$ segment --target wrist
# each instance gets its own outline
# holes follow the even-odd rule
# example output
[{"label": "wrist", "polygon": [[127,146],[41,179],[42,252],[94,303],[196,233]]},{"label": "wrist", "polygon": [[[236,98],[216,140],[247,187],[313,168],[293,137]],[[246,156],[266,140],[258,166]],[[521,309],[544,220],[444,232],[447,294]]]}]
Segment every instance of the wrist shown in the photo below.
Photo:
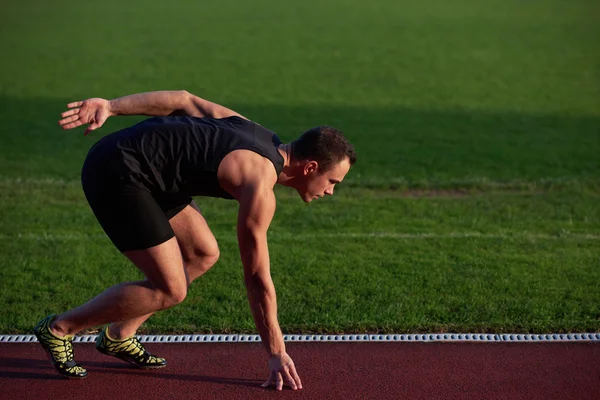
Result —
[{"label": "wrist", "polygon": [[109,116],[117,116],[118,114],[116,100],[106,100],[106,107],[109,114]]},{"label": "wrist", "polygon": [[279,344],[271,347],[268,352],[269,358],[272,358],[277,356],[281,356],[281,355],[286,353],[286,349],[282,339],[282,343]]}]

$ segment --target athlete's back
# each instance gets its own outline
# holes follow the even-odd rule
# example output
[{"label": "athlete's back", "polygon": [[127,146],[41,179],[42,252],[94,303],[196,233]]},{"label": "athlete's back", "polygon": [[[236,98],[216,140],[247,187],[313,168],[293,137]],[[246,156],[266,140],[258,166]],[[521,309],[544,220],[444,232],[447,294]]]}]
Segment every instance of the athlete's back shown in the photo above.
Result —
[{"label": "athlete's back", "polygon": [[259,125],[240,117],[216,118],[177,117],[151,117],[133,126],[104,137],[90,151],[89,158],[108,158],[115,172],[121,180],[146,188],[152,192],[173,193],[228,198],[233,198],[229,193],[222,189],[217,180],[218,167],[225,156],[235,150],[251,150],[271,160],[278,175],[282,171],[283,159],[276,148],[281,142],[276,134]]}]

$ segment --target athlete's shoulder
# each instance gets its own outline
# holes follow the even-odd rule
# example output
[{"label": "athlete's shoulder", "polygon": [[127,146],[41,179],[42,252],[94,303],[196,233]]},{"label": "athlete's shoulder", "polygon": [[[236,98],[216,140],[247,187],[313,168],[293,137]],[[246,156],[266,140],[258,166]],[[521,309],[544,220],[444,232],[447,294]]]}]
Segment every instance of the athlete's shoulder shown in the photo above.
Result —
[{"label": "athlete's shoulder", "polygon": [[277,180],[277,174],[270,160],[253,151],[245,149],[241,149],[230,152],[222,161],[219,166],[217,175],[220,183],[224,189],[230,193],[233,197],[238,198],[241,190],[246,187],[258,187],[273,188]]}]

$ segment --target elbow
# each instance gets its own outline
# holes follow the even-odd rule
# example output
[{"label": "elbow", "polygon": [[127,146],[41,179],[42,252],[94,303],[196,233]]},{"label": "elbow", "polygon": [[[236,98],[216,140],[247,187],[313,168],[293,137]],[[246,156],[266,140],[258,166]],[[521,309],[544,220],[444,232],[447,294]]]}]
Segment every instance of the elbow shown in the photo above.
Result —
[{"label": "elbow", "polygon": [[195,96],[190,93],[186,90],[178,90],[177,93],[179,97],[180,101],[182,105],[188,105],[192,103],[193,103],[193,99]]},{"label": "elbow", "polygon": [[180,105],[178,108],[178,113],[189,116],[202,118],[206,116],[202,110],[201,103],[201,99],[186,90],[177,90],[178,98],[178,104]]}]

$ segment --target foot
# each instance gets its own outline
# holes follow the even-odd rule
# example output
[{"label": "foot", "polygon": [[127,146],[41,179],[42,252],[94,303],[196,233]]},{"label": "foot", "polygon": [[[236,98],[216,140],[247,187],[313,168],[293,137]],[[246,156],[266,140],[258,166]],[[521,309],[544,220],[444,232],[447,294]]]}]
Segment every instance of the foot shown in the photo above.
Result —
[{"label": "foot", "polygon": [[71,378],[82,378],[87,376],[87,371],[74,361],[74,357],[72,341],[73,337],[69,336],[59,337],[50,330],[50,322],[54,319],[54,315],[50,315],[39,322],[34,329],[34,333],[42,347],[47,353],[55,369],[61,374]]},{"label": "foot", "polygon": [[110,338],[108,334],[108,325],[99,334],[96,343],[97,350],[104,354],[116,357],[139,367],[144,368],[160,368],[165,367],[167,363],[164,358],[157,357],[147,352],[137,338],[133,337],[118,340]]}]

